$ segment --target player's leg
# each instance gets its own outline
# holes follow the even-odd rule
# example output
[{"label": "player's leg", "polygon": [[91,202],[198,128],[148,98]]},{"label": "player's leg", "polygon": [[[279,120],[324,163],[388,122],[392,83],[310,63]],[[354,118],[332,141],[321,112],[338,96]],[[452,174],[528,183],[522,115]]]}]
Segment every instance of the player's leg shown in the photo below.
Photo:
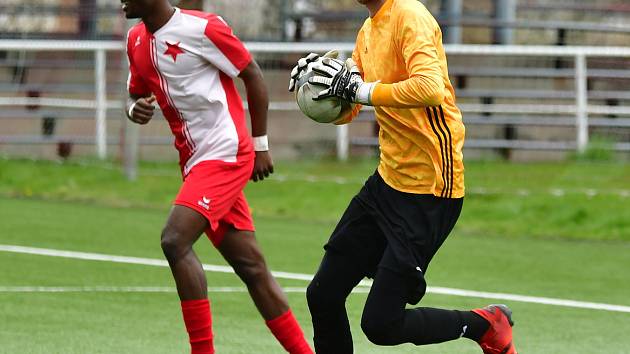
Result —
[{"label": "player's leg", "polygon": [[286,297],[281,288],[272,275],[266,264],[264,257],[257,242],[253,231],[238,230],[230,226],[225,232],[218,248],[221,253],[247,287],[256,306],[272,332],[283,346],[289,353],[304,354],[312,352],[297,321],[291,311]]},{"label": "player's leg", "polygon": [[326,252],[315,276],[307,290],[307,298],[314,330],[314,345],[317,353],[327,353],[344,354],[353,352],[353,346],[352,337],[345,306],[346,299],[354,287],[367,275],[373,276],[375,268],[381,257],[386,244],[385,238],[371,216],[366,211],[359,199],[366,196],[365,187],[357,197],[353,198],[326,245]]},{"label": "player's leg", "polygon": [[[478,340],[488,328],[488,324],[484,319],[470,311],[455,311],[424,307],[412,309],[405,309],[409,293],[416,285],[405,275],[384,266],[379,266],[362,315],[361,326],[368,339],[378,345],[396,345],[404,343],[412,343],[418,345],[438,343],[456,339],[463,336],[471,339]],[[393,257],[389,248],[385,251],[384,260]]]},{"label": "player's leg", "polygon": [[192,247],[208,225],[206,218],[193,209],[176,204],[171,211],[161,237],[161,245],[174,277],[181,303],[182,311],[186,327],[189,334],[192,354],[201,354],[214,353],[210,307],[207,295],[207,286],[205,274],[201,264]]},{"label": "player's leg", "polygon": [[423,295],[426,287],[424,275],[431,260],[454,226],[461,211],[462,201],[439,198],[429,195],[413,195],[400,192],[386,185],[380,176],[375,176],[371,191],[379,196],[375,208],[378,213],[378,220],[384,228],[389,243],[379,263],[378,269],[364,309],[361,323],[363,331],[372,342],[382,345],[395,345],[403,343],[425,344],[436,343],[458,338],[464,333],[481,335],[487,327],[487,322],[473,312],[462,312],[428,308],[406,309],[407,302],[417,303]]},{"label": "player's leg", "polygon": [[265,320],[270,320],[286,312],[289,308],[287,299],[282,290],[271,274],[266,264],[264,257],[256,240],[254,232],[238,230],[230,226],[218,247],[218,249],[225,259],[231,265],[235,272],[247,287],[257,308]]},{"label": "player's leg", "polygon": [[345,305],[346,299],[353,289],[365,276],[365,270],[350,258],[333,250],[328,250],[323,257],[319,268],[307,290],[307,298],[312,320],[314,332],[314,344],[316,352],[320,354],[333,353],[342,354],[353,353],[353,341]]},{"label": "player's leg", "polygon": [[485,353],[516,353],[512,344],[511,315],[508,308],[496,306],[470,311],[454,311],[432,308],[405,309],[407,302],[415,303],[421,299],[425,285],[423,275],[426,271],[431,260],[454,226],[459,216],[463,201],[459,199],[444,199],[431,196],[410,196],[401,195],[390,189],[380,189],[382,200],[387,202],[389,207],[384,209],[383,217],[395,226],[399,219],[411,227],[405,229],[408,244],[417,246],[414,257],[417,267],[407,265],[404,256],[405,243],[396,243],[397,238],[390,235],[391,239],[381,261],[365,307],[362,322],[362,328],[370,340],[379,345],[394,345],[403,343],[426,344],[438,343],[462,337],[467,337],[480,343]]},{"label": "player's leg", "polygon": [[176,284],[179,296],[182,301],[188,300],[203,299],[207,298],[207,287],[206,278],[201,263],[192,248],[193,245],[208,226],[208,220],[196,211],[187,207],[179,205],[175,205],[172,209],[169,215],[161,236],[161,246],[175,279]]}]

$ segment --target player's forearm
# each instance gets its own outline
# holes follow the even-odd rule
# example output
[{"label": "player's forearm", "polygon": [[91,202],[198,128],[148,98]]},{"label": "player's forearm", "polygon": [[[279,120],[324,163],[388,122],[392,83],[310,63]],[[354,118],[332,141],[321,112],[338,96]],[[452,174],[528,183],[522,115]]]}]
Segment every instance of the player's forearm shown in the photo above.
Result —
[{"label": "player's forearm", "polygon": [[377,84],[372,92],[371,101],[372,105],[397,108],[412,108],[432,106],[438,106],[442,104],[444,100],[444,92],[445,88],[443,82],[427,76],[417,76],[398,83],[390,84]]},{"label": "player's forearm", "polygon": [[250,85],[247,89],[247,97],[252,127],[252,136],[256,137],[266,135],[267,133],[267,120],[269,101],[268,93],[264,84],[257,84],[255,85]]},{"label": "player's forearm", "polygon": [[254,61],[241,73],[240,77],[243,79],[246,88],[247,98],[252,127],[252,135],[255,137],[267,135],[267,118],[269,102],[269,98],[268,91],[259,67]]}]

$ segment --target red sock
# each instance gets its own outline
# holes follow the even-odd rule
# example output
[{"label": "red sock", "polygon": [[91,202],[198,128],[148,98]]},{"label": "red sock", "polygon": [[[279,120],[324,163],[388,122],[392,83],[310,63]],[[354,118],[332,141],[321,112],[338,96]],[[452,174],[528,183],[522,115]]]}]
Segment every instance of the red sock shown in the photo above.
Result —
[{"label": "red sock", "polygon": [[212,323],[209,300],[205,299],[200,300],[189,300],[181,302],[182,311],[185,324],[189,337],[191,348],[191,354],[214,354],[215,352],[213,345]]},{"label": "red sock", "polygon": [[268,327],[287,352],[291,354],[313,354],[313,351],[305,339],[302,330],[290,309],[286,313],[272,320],[266,321]]}]

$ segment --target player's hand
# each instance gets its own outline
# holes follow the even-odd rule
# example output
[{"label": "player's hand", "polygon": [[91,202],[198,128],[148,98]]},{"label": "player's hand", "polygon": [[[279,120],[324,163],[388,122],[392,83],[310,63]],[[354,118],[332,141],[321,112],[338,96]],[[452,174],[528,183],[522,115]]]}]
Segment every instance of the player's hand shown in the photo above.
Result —
[{"label": "player's hand", "polygon": [[[303,74],[306,73],[308,65],[319,60],[320,56],[315,53],[311,53],[304,58],[299,59],[297,65],[292,69],[289,85],[289,91],[292,92],[295,90],[297,83]],[[332,50],[324,54],[323,58],[331,58],[335,59],[338,58],[339,54],[338,50]]]},{"label": "player's hand", "polygon": [[261,181],[268,177],[274,172],[274,168],[272,158],[269,151],[256,151],[255,154],[256,154],[253,172],[251,178],[252,181],[256,182]]},{"label": "player's hand", "polygon": [[314,100],[321,100],[332,97],[339,97],[349,102],[369,104],[369,96],[362,99],[359,96],[359,90],[365,84],[361,76],[359,69],[352,59],[348,59],[345,63],[337,59],[325,59],[321,62],[313,66],[313,70],[318,74],[310,79],[309,83],[322,86],[324,88]]},{"label": "player's hand", "polygon": [[135,102],[129,116],[129,119],[134,122],[142,125],[146,124],[153,118],[155,107],[154,103],[157,98],[153,95],[149,96],[151,97],[140,98]]},{"label": "player's hand", "polygon": [[289,83],[289,87],[288,89],[291,93],[295,90],[297,82],[300,78],[306,71],[309,64],[316,61],[321,57],[315,53],[311,53],[304,58],[299,59],[297,65],[292,69],[291,73],[291,77]]}]

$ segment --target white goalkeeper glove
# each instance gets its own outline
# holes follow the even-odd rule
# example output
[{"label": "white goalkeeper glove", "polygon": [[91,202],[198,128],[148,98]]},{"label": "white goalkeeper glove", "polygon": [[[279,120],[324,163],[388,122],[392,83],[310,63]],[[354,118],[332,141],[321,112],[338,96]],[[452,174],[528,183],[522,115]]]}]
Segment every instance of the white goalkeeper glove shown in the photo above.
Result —
[{"label": "white goalkeeper glove", "polygon": [[305,57],[301,58],[298,62],[296,66],[292,69],[291,76],[289,84],[289,91],[292,92],[296,89],[296,85],[299,80],[306,72],[309,64],[316,62],[322,58],[331,58],[336,59],[339,55],[338,51],[332,50],[322,56],[321,58],[319,54],[311,53]]},{"label": "white goalkeeper glove", "polygon": [[351,58],[347,59],[345,63],[338,59],[326,58],[319,63],[313,66],[313,71],[318,74],[310,79],[309,83],[325,87],[314,100],[321,100],[332,97],[338,97],[352,103],[359,103],[365,105],[371,105],[371,95],[377,82],[371,83],[365,83],[356,64]]}]

